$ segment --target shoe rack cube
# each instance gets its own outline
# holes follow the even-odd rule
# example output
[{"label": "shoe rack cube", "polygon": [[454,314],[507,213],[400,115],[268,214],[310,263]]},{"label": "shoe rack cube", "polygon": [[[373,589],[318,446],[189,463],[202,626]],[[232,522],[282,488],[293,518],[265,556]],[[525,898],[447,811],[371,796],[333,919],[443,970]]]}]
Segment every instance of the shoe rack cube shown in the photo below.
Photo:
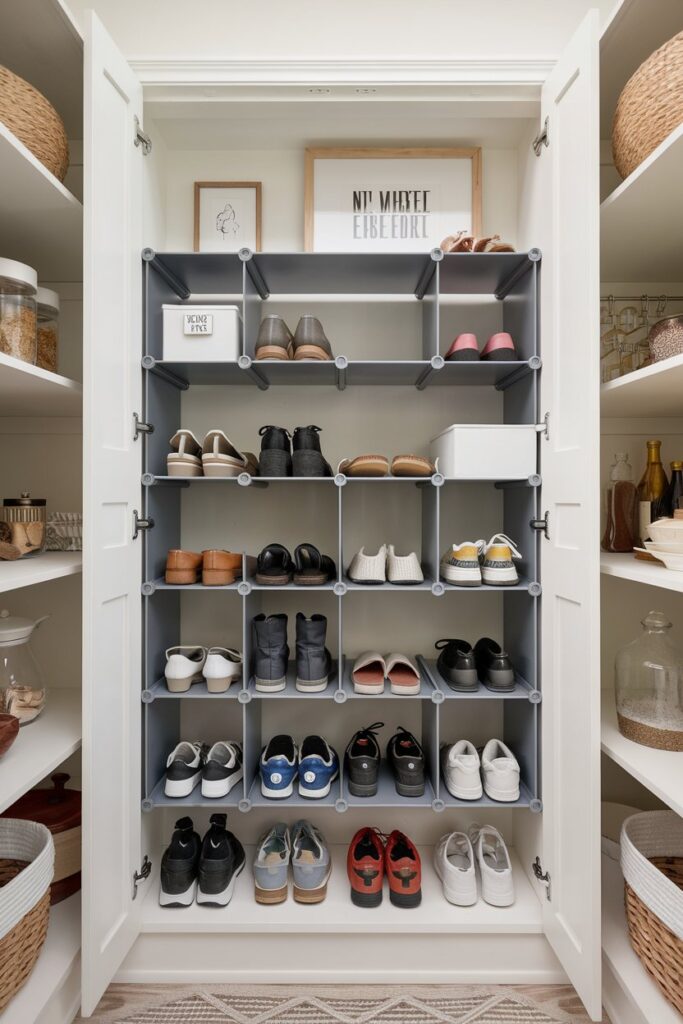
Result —
[{"label": "shoe rack cube", "polygon": [[[261,796],[257,769],[261,748],[273,733],[290,731],[300,741],[301,700],[324,703],[324,733],[341,756],[354,731],[379,718],[386,723],[380,739],[383,747],[399,723],[421,738],[427,761],[427,782],[423,798],[399,797],[384,759],[375,798],[352,797],[342,770],[328,797],[318,801],[293,796],[282,803],[290,807],[417,807],[438,812],[451,807],[514,806],[542,810],[539,764],[541,686],[538,658],[541,575],[538,534],[540,475],[517,481],[465,481],[445,477],[354,479],[339,475],[317,479],[183,478],[166,476],[168,440],[181,424],[181,393],[196,384],[255,387],[262,391],[281,385],[343,389],[352,386],[491,388],[502,393],[502,423],[539,425],[538,385],[541,366],[537,308],[540,253],[365,255],[299,253],[239,254],[156,253],[145,249],[142,266],[145,307],[143,338],[143,514],[155,524],[144,533],[142,564],[144,646],[143,713],[144,811],[161,806],[251,807],[280,805]],[[339,578],[321,587],[267,587],[255,583],[255,550],[244,554],[242,579],[226,587],[170,586],[163,581],[166,552],[172,547],[221,547],[238,532],[239,519],[277,502],[283,488],[297,488],[301,513],[297,523],[277,523],[277,538],[289,546],[308,539],[336,560]],[[373,304],[373,317],[394,305],[416,325],[417,349],[402,346],[399,359],[385,346],[372,353],[350,349],[330,362],[257,362],[253,350],[264,312],[292,314],[296,300],[326,319],[324,302],[332,297]],[[295,657],[295,616],[297,611],[326,613],[334,667],[327,690],[313,695],[296,691],[294,660],[290,662],[286,689],[279,693],[258,693],[252,680],[252,619],[255,614],[284,611],[288,613],[290,657]],[[509,652],[517,673],[514,691],[496,695],[481,685],[474,694],[452,692],[436,670],[436,652],[410,650],[410,623],[400,614],[405,595],[419,593],[435,635],[475,639],[490,631]],[[191,295],[220,295],[241,307],[244,325],[241,354],[236,362],[215,364],[171,363],[162,360],[162,304],[188,300]],[[495,734],[510,745],[521,764],[522,786],[517,804],[456,800],[446,790],[439,772],[439,746],[466,735],[479,745]],[[199,737],[207,742],[226,737],[243,740],[245,776],[225,800],[205,800],[198,789],[182,801],[163,796],[165,759],[178,740]],[[501,530],[515,539],[522,553],[517,586],[457,587],[439,580],[439,557],[453,542],[490,536]],[[165,649],[196,640],[241,648],[244,654],[244,679],[223,695],[209,695],[204,684],[194,684],[186,694],[169,694],[164,683]],[[392,694],[388,685],[379,696],[355,695],[350,672],[359,650],[376,648],[376,636],[392,636],[392,623],[398,649],[416,655],[421,674],[420,694],[408,697]],[[361,545],[374,552],[400,523],[403,549],[406,522],[425,577],[423,584],[363,586],[347,578],[348,562]],[[515,338],[518,361],[497,363],[446,363],[443,356],[455,334],[466,328],[460,299],[473,295],[480,331],[506,330]],[[220,608],[221,633],[207,637],[204,623]],[[210,511],[211,530],[193,525],[199,508]]]}]

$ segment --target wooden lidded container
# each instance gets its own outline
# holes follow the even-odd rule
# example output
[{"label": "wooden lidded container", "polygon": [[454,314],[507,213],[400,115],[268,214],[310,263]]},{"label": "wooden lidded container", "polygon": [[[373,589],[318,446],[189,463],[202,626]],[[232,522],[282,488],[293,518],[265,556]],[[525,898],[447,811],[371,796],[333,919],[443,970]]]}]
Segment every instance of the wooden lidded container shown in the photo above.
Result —
[{"label": "wooden lidded container", "polygon": [[51,905],[61,902],[80,890],[81,886],[81,791],[65,789],[70,776],[63,772],[57,772],[50,777],[55,788],[50,789],[40,788],[29,791],[4,812],[2,816],[39,822],[47,827],[52,834],[55,848],[54,876],[51,886]]}]

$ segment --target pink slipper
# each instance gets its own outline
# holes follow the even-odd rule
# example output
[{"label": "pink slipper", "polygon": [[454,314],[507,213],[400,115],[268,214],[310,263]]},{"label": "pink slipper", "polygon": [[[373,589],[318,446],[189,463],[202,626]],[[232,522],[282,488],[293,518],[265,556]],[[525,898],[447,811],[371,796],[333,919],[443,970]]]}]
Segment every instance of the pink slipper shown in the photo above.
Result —
[{"label": "pink slipper", "polygon": [[479,353],[476,335],[471,333],[463,333],[458,335],[451,345],[445,356],[446,361],[474,361],[479,359]]},{"label": "pink slipper", "polygon": [[517,360],[517,355],[515,349],[513,340],[510,334],[506,332],[501,332],[492,335],[489,339],[481,353],[481,361],[513,361]]}]

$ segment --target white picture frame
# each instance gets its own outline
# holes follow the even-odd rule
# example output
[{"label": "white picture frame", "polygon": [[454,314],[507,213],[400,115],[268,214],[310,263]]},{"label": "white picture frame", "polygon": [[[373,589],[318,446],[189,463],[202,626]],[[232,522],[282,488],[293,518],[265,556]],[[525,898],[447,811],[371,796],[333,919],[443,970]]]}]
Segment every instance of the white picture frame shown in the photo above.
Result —
[{"label": "white picture frame", "polygon": [[261,251],[261,182],[246,181],[236,182],[199,181],[194,183],[194,252],[236,252],[245,247],[255,251]]}]

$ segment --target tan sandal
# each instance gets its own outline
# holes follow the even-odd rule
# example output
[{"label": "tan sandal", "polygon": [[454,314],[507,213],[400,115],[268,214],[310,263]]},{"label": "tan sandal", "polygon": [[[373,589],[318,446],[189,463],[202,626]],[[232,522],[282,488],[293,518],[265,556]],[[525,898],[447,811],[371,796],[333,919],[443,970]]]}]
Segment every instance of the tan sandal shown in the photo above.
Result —
[{"label": "tan sandal", "polygon": [[436,471],[434,464],[425,457],[410,454],[408,455],[398,455],[393,458],[390,469],[391,475],[398,477],[431,477]]},{"label": "tan sandal", "polygon": [[338,467],[337,472],[348,477],[383,477],[388,475],[389,471],[389,461],[387,457],[382,455],[365,454],[352,459],[345,459],[340,462]]}]

